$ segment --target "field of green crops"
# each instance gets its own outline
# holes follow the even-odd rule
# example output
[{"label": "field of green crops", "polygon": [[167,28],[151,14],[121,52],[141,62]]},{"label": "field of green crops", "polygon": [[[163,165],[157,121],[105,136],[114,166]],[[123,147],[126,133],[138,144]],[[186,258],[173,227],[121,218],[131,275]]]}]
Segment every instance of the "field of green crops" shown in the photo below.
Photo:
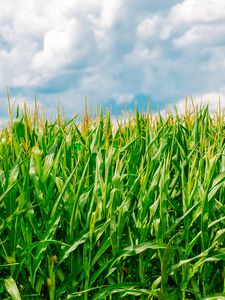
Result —
[{"label": "field of green crops", "polygon": [[80,123],[74,119],[69,121],[57,116],[55,120],[50,122],[36,110],[30,114],[26,108],[21,113],[18,108],[13,117],[10,109],[9,122],[0,132],[0,299],[96,299],[159,299],[163,300],[206,299],[225,299],[225,115],[220,111],[214,115],[210,115],[207,107],[194,107],[187,109],[184,115],[178,113],[163,115],[142,114],[137,112],[116,126],[112,124],[110,114],[100,112],[97,118],[92,119],[86,114]]}]

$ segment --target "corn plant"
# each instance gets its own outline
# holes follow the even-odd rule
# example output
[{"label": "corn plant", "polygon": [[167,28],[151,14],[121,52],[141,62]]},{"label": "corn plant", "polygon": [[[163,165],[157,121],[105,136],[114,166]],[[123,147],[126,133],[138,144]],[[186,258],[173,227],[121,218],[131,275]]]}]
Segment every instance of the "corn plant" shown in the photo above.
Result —
[{"label": "corn plant", "polygon": [[123,122],[119,121],[115,129],[110,114],[101,112],[94,120],[87,113],[81,123],[75,117],[71,121],[58,115],[54,121],[49,120],[36,109],[32,114],[25,105],[23,110],[17,108],[15,113],[10,109],[9,123],[0,130],[0,299],[27,299],[99,299],[182,299],[225,299],[225,130],[224,113],[220,111],[212,117],[207,107],[194,106],[183,114],[173,113],[153,115],[136,112]]}]

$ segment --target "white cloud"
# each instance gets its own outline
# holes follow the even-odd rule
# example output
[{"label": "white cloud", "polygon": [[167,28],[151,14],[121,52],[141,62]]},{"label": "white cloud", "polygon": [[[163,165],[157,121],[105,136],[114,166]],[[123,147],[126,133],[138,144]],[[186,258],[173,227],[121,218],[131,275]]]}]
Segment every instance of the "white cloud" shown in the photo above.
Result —
[{"label": "white cloud", "polygon": [[151,95],[155,100],[167,102],[176,99],[180,99],[191,93],[195,95],[205,94],[211,91],[221,91],[225,80],[225,40],[224,36],[225,22],[225,1],[196,0],[170,1],[159,0],[156,4],[150,4],[149,0],[138,1],[134,0],[65,0],[38,0],[1,0],[0,21],[0,82],[3,86],[8,85],[12,88],[13,94],[22,97],[22,93],[32,99],[35,94],[39,100],[49,107],[60,99],[68,112],[82,110],[84,96],[87,95],[93,105],[112,99],[116,103],[132,101],[137,94]]},{"label": "white cloud", "polygon": [[7,49],[0,49],[0,76],[7,84],[19,86],[40,86],[63,72],[71,64],[88,63],[89,59],[94,59],[94,55],[98,56],[97,49],[102,50],[109,48],[113,40],[111,32],[120,15],[120,11],[123,1],[117,0],[112,1],[100,0],[94,0],[78,1],[68,0],[63,2],[58,0],[40,1],[32,0],[28,2],[24,0],[13,0],[9,2],[4,0],[0,14],[0,38],[8,44]]},{"label": "white cloud", "polygon": [[137,37],[143,40],[149,40],[152,38],[157,38],[163,40],[165,40],[169,38],[172,30],[171,24],[168,17],[155,14],[156,15],[152,15],[148,16],[141,21],[138,25],[137,30]]},{"label": "white cloud", "polygon": [[88,15],[88,19],[92,25],[93,27],[93,31],[95,35],[98,45],[99,50],[103,50],[108,48],[111,46],[112,40],[110,33],[111,30],[121,16],[121,7],[123,6],[124,0],[115,0],[111,1],[107,0],[102,0],[101,3],[102,3],[100,15],[94,15],[92,14]]},{"label": "white cloud", "polygon": [[116,0],[112,1],[104,0],[102,3],[102,9],[100,21],[101,27],[105,29],[109,29],[112,28],[112,27],[118,19],[118,17],[119,11],[124,1],[122,0]]},{"label": "white cloud", "polygon": [[2,49],[0,49],[0,78],[1,82],[5,85],[19,86],[23,86],[27,84],[28,76],[29,72],[27,68],[33,55],[35,45],[31,44],[27,45],[26,42],[24,42],[20,44],[15,44],[15,46],[8,50]]},{"label": "white cloud", "polygon": [[186,23],[201,22],[203,23],[208,22],[223,21],[225,17],[225,2],[220,0],[185,0],[180,3],[176,4],[172,9],[170,15],[171,19],[175,23]]},{"label": "white cloud", "polygon": [[137,33],[139,37],[144,38],[148,38],[154,36],[158,33],[159,33],[161,27],[161,23],[162,19],[157,15],[152,15],[154,16],[150,16],[140,22],[137,29]]},{"label": "white cloud", "polygon": [[189,46],[193,46],[197,44],[204,45],[205,48],[206,44],[208,46],[211,44],[220,43],[220,40],[223,38],[224,34],[225,27],[225,23],[221,23],[223,24],[215,25],[198,25],[194,26],[186,31],[184,34],[179,37],[174,39],[174,44],[175,46],[180,48]]},{"label": "white cloud", "polygon": [[146,65],[146,62],[150,63],[157,59],[159,59],[162,53],[160,48],[156,48],[150,49],[141,44],[137,44],[132,51],[124,56],[124,61],[128,66],[128,64],[142,66]]},{"label": "white cloud", "polygon": [[[96,98],[97,93],[101,98],[103,97],[107,98],[106,94],[109,90],[111,95],[113,88],[115,84],[114,80],[107,74],[102,73],[101,69],[94,68],[94,70],[84,75],[81,79],[79,83],[79,88],[84,94],[88,96],[92,99]],[[100,101],[100,99],[97,100]]]},{"label": "white cloud", "polygon": [[78,52],[77,47],[79,47],[80,34],[80,30],[79,25],[75,18],[65,26],[51,29],[45,33],[44,40],[43,50],[35,54],[31,66],[35,71],[39,71],[45,73],[53,72],[57,71],[62,68],[67,64],[80,57],[82,55]]}]

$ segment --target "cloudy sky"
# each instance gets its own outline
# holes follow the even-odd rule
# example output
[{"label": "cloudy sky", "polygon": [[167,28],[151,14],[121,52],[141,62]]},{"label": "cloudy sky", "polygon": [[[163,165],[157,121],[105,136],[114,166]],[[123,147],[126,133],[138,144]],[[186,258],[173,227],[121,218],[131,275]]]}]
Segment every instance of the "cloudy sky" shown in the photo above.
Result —
[{"label": "cloudy sky", "polygon": [[25,100],[31,104],[36,95],[39,103],[52,111],[60,101],[68,117],[83,111],[85,95],[93,109],[101,103],[104,107],[111,107],[114,114],[119,114],[122,107],[132,108],[135,102],[141,110],[146,108],[149,98],[153,109],[162,108],[175,101],[181,107],[186,96],[192,96],[197,102],[202,98],[210,103],[214,108],[220,95],[222,105],[225,105],[225,1],[216,0],[98,0],[0,0],[1,7],[0,12],[0,117],[3,118],[6,110],[6,86],[9,87],[11,99],[20,103]]}]

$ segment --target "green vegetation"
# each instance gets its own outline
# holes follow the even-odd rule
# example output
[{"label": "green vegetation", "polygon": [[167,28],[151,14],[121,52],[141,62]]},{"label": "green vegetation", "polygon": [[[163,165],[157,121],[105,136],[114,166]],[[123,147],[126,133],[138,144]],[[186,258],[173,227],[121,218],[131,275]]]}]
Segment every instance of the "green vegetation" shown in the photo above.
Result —
[{"label": "green vegetation", "polygon": [[59,116],[52,122],[47,120],[35,110],[31,115],[26,108],[21,113],[18,108],[14,119],[10,108],[10,120],[8,126],[0,131],[0,299],[7,299],[118,299],[122,297],[126,299],[225,299],[225,124],[224,115],[221,111],[211,117],[207,107],[187,109],[184,115],[174,114],[158,115],[135,113],[113,130],[109,112],[104,115],[100,112],[98,117],[92,121],[87,114],[79,125],[75,120],[67,121]]}]

